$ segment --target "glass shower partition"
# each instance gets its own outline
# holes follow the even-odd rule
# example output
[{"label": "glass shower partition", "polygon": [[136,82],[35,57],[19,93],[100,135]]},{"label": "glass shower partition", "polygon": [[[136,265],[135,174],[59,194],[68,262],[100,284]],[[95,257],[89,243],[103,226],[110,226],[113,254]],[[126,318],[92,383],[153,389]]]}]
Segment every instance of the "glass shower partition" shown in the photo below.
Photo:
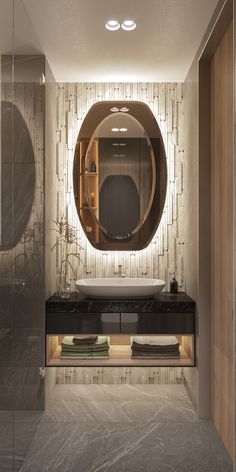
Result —
[{"label": "glass shower partition", "polygon": [[0,176],[1,180],[0,203],[0,378],[1,385],[0,394],[0,418],[1,426],[0,457],[1,471],[18,471],[23,463],[27,450],[40,421],[44,405],[44,380],[42,368],[44,364],[44,186],[44,160],[45,150],[44,141],[45,105],[45,59],[22,0],[0,0],[1,14],[0,18],[1,70],[1,133]]}]

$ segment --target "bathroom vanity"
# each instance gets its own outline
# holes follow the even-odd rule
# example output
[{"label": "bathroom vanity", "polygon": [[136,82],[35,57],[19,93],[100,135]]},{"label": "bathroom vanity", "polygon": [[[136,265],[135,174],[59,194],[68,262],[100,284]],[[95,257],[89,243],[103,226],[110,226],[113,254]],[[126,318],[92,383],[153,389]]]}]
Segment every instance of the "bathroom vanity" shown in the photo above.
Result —
[{"label": "bathroom vanity", "polygon": [[[151,366],[195,366],[195,302],[183,292],[172,294],[164,291],[153,298],[139,299],[98,299],[86,298],[76,291],[66,300],[54,295],[46,301],[46,366],[57,366],[117,366]],[[110,337],[109,359],[61,359],[61,343],[64,337],[70,335],[105,335]],[[135,359],[131,357],[130,337],[136,335],[157,336],[176,336],[180,345],[180,357],[164,359]]]}]

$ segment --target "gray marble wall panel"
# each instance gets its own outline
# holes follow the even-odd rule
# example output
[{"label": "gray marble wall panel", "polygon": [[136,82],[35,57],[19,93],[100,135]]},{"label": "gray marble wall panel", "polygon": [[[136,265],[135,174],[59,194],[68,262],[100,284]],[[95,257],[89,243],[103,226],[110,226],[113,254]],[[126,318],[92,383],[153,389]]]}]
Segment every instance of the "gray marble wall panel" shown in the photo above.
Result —
[{"label": "gray marble wall panel", "polygon": [[0,394],[0,402],[1,410],[11,411],[26,410],[38,410],[40,411],[44,409],[44,380],[41,379],[39,375],[39,367],[20,367],[16,366],[10,367],[0,367],[0,381],[1,385]]}]

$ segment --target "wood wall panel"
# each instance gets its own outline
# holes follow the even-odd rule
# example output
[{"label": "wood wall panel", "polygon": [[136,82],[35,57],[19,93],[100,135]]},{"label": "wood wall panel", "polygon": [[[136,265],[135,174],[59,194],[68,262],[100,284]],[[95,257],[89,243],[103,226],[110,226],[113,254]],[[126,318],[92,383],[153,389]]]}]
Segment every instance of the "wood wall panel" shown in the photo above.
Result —
[{"label": "wood wall panel", "polygon": [[[86,277],[114,277],[120,263],[127,277],[151,277],[163,279],[166,283],[166,287],[168,291],[171,275],[174,271],[179,284],[180,290],[185,290],[184,265],[184,183],[184,141],[183,87],[181,83],[59,83],[57,87],[57,171],[54,191],[57,195],[57,218],[67,215],[69,221],[77,230],[78,243],[82,247],[81,256],[84,263],[79,265],[76,258],[71,259],[76,275],[69,269],[71,288],[75,290],[75,280]],[[78,218],[73,192],[73,164],[76,141],[83,121],[91,106],[101,100],[136,100],[146,103],[150,108],[159,124],[164,142],[167,160],[168,178],[167,192],[164,210],[159,227],[148,247],[141,251],[100,251],[92,247],[85,235]],[[56,256],[57,272],[61,263],[61,254],[59,250]]]},{"label": "wood wall panel", "polygon": [[233,328],[233,319],[232,315],[233,307],[233,25],[231,24],[224,35],[211,61],[211,380],[212,402],[212,417],[214,424],[231,456],[233,455]]}]

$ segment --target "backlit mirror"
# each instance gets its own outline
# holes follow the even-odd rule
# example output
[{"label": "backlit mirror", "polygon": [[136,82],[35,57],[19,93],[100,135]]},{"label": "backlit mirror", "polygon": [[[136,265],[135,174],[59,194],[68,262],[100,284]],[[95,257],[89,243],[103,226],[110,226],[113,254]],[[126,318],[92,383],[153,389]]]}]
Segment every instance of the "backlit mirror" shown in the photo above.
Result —
[{"label": "backlit mirror", "polygon": [[86,235],[95,248],[105,250],[123,250],[142,249],[149,243],[156,230],[160,220],[164,204],[166,191],[166,160],[162,137],[157,122],[148,106],[140,102],[126,102],[99,102],[91,108],[82,125],[76,145],[74,164],[74,190],[77,209],[81,223]]}]

